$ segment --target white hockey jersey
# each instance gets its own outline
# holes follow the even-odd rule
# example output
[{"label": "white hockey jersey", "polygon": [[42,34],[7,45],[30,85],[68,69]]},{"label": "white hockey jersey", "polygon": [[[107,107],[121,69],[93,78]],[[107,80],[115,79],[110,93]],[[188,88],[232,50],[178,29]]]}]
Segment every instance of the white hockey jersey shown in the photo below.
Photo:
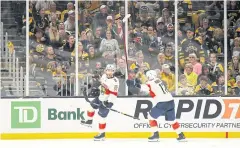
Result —
[{"label": "white hockey jersey", "polygon": [[118,93],[119,86],[119,82],[118,78],[115,77],[111,78],[107,78],[106,74],[103,74],[103,75],[100,80],[102,85],[99,86],[100,92],[99,100],[102,101],[106,101],[114,103],[115,99],[116,100]]},{"label": "white hockey jersey", "polygon": [[171,94],[160,79],[157,78],[147,82],[146,84],[142,85],[141,86],[141,91],[148,92],[149,94],[155,101],[160,102],[167,102],[173,100],[173,98]]}]

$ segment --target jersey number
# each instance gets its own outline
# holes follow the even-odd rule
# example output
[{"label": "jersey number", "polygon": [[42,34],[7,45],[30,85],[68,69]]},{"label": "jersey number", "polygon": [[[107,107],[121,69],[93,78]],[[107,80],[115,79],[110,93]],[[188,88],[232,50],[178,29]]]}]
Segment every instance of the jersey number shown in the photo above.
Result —
[{"label": "jersey number", "polygon": [[163,93],[166,94],[170,92],[168,90],[162,82],[158,80],[156,80],[155,83],[157,83],[160,87]]}]

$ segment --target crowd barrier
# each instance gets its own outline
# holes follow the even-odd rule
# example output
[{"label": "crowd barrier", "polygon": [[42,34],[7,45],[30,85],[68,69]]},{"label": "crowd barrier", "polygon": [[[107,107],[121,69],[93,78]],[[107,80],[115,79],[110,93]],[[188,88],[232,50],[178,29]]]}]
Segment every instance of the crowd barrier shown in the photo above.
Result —
[{"label": "crowd barrier", "polygon": [[[6,32],[4,36],[3,30],[2,32],[1,30],[1,83],[2,87],[5,87],[9,89],[11,95],[13,88],[16,92],[17,96],[23,96],[24,94],[25,81],[26,77],[24,73],[24,69],[21,65],[20,67],[20,62],[18,57],[16,57],[16,53],[15,50],[10,49],[9,45],[11,44],[9,41],[8,37],[8,33]],[[3,29],[3,24],[1,21],[1,29],[2,31]],[[4,85],[4,81],[5,82],[7,81],[8,86]]]},{"label": "crowd barrier", "polygon": [[[0,101],[1,139],[52,139],[75,138],[92,138],[98,131],[98,114],[96,113],[94,117],[93,127],[91,128],[81,125],[80,121],[86,119],[88,104],[84,98],[67,98],[63,99],[59,98],[33,99],[27,98],[29,99],[1,99]],[[196,97],[192,98],[186,97],[175,97],[176,107],[176,117],[180,124],[182,131],[186,133],[186,138],[240,138],[240,98],[236,97]],[[114,112],[110,112],[110,113],[106,120],[107,124],[106,131],[108,138],[147,138],[151,132],[148,122],[148,114],[147,114],[153,105],[150,98],[132,98],[118,98],[113,108],[122,112],[139,118],[141,120],[137,120]],[[175,138],[177,135],[173,132],[169,123],[164,121],[164,117],[160,117],[158,120],[160,134],[162,138]]]}]

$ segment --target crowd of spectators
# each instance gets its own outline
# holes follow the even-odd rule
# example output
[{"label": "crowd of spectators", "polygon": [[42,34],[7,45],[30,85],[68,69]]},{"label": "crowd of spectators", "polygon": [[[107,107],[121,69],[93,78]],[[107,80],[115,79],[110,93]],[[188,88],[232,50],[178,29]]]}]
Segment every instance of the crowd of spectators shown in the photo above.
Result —
[{"label": "crowd of spectators", "polygon": [[[79,7],[79,44],[82,45],[82,48],[78,55],[82,57],[81,64],[78,66],[83,69],[88,73],[91,74],[89,78],[89,83],[96,83],[94,82],[102,76],[103,70],[107,64],[114,64],[117,69],[115,74],[119,79],[120,83],[119,96],[126,96],[125,88],[126,84],[125,80],[126,72],[125,39],[124,34],[125,34],[123,21],[122,20],[125,14],[124,9],[124,1],[89,1],[87,2],[80,2]],[[84,80],[86,76],[82,78]]]},{"label": "crowd of spectators", "polygon": [[36,78],[41,77],[45,78],[43,82],[36,79],[38,81],[37,85],[41,88],[47,96],[74,96],[75,70],[75,11],[74,2],[68,1],[30,1],[29,8],[29,47],[30,76]]},{"label": "crowd of spectators", "polygon": [[154,69],[157,71],[158,75],[165,83],[167,87],[171,93],[175,94],[175,50],[175,32],[174,1],[130,1],[128,5],[129,6],[128,11],[131,15],[131,19],[129,19],[128,29],[128,34],[129,38],[128,43],[129,46],[128,51],[129,78],[128,78],[127,82],[129,86],[128,89],[130,95],[146,95],[139,92],[134,85],[138,87],[142,84],[146,83],[147,79],[145,74],[147,70]]},{"label": "crowd of spectators", "polygon": [[[177,10],[174,9],[174,1],[169,0],[157,1],[128,1],[128,13],[132,14],[128,22],[128,40],[125,44],[125,23],[122,21],[125,15],[125,1],[79,1],[78,20],[78,39],[77,43],[78,59],[78,76],[80,84],[96,82],[102,74],[106,64],[115,64],[117,71],[115,74],[120,80],[120,96],[131,95],[139,96],[147,94],[139,92],[140,84],[146,83],[147,79],[145,74],[148,70],[152,69],[156,70],[159,76],[173,95],[194,95],[198,96],[209,95],[213,95],[220,96],[225,94],[225,86],[227,90],[228,95],[240,95],[240,66],[239,62],[240,50],[240,2],[235,0],[227,1],[227,24],[224,24],[224,1],[218,1],[184,0],[177,3]],[[74,2],[54,1],[32,1],[29,8],[30,18],[30,61],[32,72],[36,70],[38,75],[43,75],[48,82],[55,82],[51,86],[57,95],[63,95],[63,88],[68,95],[74,95],[74,88],[71,88],[75,82],[76,53],[75,48],[75,19]],[[227,53],[224,52],[224,25],[227,25],[227,49]],[[224,69],[224,55],[227,55],[228,69]],[[175,23],[175,11],[177,11],[178,24]],[[227,86],[226,86],[224,72],[227,71]],[[175,34],[178,36],[177,45],[175,45]],[[175,62],[175,51],[178,55],[178,60]],[[128,85],[128,92],[125,92],[126,82]],[[126,51],[128,51],[128,57],[126,57]],[[125,48],[128,43],[128,49]],[[178,82],[175,81],[177,76]]]},{"label": "crowd of spectators", "polygon": [[224,21],[224,5],[223,1],[189,1],[187,2],[179,2],[178,7],[186,12],[182,14],[178,17],[178,43],[179,69],[178,73],[179,77],[179,86],[178,95],[215,95],[220,96],[225,94],[224,69],[224,34],[223,29]]},{"label": "crowd of spectators", "polygon": [[[224,95],[225,84],[224,80],[224,35],[223,28],[224,6],[223,1],[193,1],[189,0],[179,1],[177,4],[178,9],[177,16],[178,19],[176,24],[174,18],[174,5],[173,1],[164,0],[166,1],[139,1],[129,2],[130,4],[129,12],[131,13],[132,18],[129,24],[129,59],[132,63],[130,67],[135,73],[134,80],[140,84],[146,82],[145,72],[150,69],[154,69],[159,73],[158,75],[165,83],[167,87],[173,95]],[[178,29],[177,31],[178,41],[177,46],[175,46],[175,24]],[[175,61],[175,52],[178,52],[178,61]],[[177,87],[175,79],[177,74],[178,80],[178,86]],[[138,91],[133,90],[135,95],[139,95]],[[178,67],[176,72],[175,62],[177,62]],[[178,46],[178,50],[174,48]]]},{"label": "crowd of spectators", "polygon": [[227,2],[227,23],[229,24],[226,24],[228,28],[227,37],[228,45],[227,43],[228,52],[227,54],[228,58],[228,62],[227,77],[228,81],[227,85],[228,89],[228,94],[233,95],[240,95],[240,49],[240,5],[240,1],[232,0],[231,0]]}]

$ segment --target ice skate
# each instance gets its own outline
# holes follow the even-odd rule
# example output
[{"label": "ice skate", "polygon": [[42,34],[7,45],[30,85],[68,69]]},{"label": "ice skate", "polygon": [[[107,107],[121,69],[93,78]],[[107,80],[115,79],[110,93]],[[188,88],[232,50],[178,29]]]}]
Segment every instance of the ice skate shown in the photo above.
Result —
[{"label": "ice skate", "polygon": [[105,132],[101,133],[100,133],[94,137],[94,141],[104,141],[105,139]]},{"label": "ice skate", "polygon": [[187,142],[187,141],[184,134],[181,132],[182,133],[178,134],[178,136],[177,140],[180,142]]},{"label": "ice skate", "polygon": [[81,124],[88,127],[92,127],[92,124],[93,120],[83,120],[82,119]]},{"label": "ice skate", "polygon": [[159,133],[158,132],[154,132],[152,136],[148,138],[148,141],[151,142],[158,142],[159,138]]}]

